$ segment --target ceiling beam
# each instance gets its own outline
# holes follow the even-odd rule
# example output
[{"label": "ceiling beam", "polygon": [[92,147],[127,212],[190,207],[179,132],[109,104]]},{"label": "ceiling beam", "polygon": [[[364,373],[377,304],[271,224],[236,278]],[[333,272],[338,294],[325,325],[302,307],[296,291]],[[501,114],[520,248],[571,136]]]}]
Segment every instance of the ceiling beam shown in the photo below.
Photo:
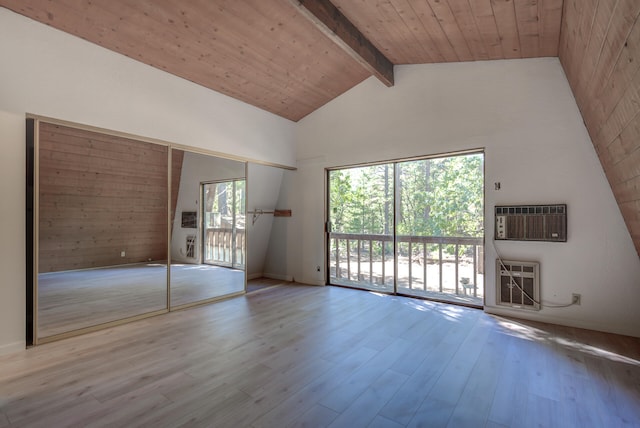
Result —
[{"label": "ceiling beam", "polygon": [[332,40],[367,70],[389,87],[394,85],[393,63],[368,40],[329,0],[289,0],[296,8],[324,34]]}]

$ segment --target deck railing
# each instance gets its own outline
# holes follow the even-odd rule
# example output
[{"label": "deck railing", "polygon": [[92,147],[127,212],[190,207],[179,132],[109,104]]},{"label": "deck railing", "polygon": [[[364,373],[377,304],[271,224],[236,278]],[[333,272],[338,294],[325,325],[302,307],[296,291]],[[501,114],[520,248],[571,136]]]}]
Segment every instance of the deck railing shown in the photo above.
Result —
[{"label": "deck railing", "polygon": [[[237,267],[243,267],[245,263],[245,229],[236,229],[234,238],[233,228],[207,228],[205,235],[205,250],[204,259],[205,263],[209,263]],[[233,258],[235,250],[235,260]]]},{"label": "deck railing", "polygon": [[[398,235],[396,239],[398,248],[398,287],[413,290],[446,292],[477,297],[482,293],[480,275],[484,274],[483,257],[483,238],[461,237],[407,236]],[[393,286],[394,267],[393,262],[393,235],[383,235],[339,233],[329,233],[330,255],[330,276],[338,282],[353,285],[361,284],[371,288],[388,288]],[[436,285],[429,280],[437,276]]]}]

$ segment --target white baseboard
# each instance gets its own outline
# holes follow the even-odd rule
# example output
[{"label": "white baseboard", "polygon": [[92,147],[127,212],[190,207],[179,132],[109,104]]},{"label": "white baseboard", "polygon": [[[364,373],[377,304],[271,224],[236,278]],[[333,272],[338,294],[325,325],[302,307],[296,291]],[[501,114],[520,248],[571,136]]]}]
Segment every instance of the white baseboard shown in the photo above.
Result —
[{"label": "white baseboard", "polygon": [[0,345],[0,355],[5,355],[18,352],[23,351],[26,349],[26,342],[24,341],[19,341],[17,342],[11,343],[3,345]]},{"label": "white baseboard", "polygon": [[262,276],[266,278],[284,281],[288,282],[292,282],[293,281],[293,277],[289,275],[285,275],[272,273],[263,273]]},{"label": "white baseboard", "polygon": [[251,274],[247,274],[247,279],[250,280],[260,278],[265,278],[279,280],[288,282],[292,282],[293,281],[293,277],[289,275],[285,275],[272,273],[255,273]]},{"label": "white baseboard", "polygon": [[326,284],[324,280],[308,280],[304,279],[302,280],[297,280],[296,283],[305,285],[322,286],[326,286]]}]

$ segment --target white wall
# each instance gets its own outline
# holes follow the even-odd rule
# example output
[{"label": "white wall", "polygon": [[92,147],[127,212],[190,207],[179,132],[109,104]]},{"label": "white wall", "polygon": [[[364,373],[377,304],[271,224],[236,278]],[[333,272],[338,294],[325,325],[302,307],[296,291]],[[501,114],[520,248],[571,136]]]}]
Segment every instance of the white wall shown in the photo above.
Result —
[{"label": "white wall", "polygon": [[[293,226],[296,222],[299,213],[292,211],[292,217],[274,217],[269,238],[267,250],[265,254],[263,270],[263,275],[268,278],[289,281],[293,280],[292,272],[293,272],[291,252],[289,250],[289,243],[292,237]],[[293,194],[292,190],[297,178],[297,171],[287,170],[283,172],[275,209],[288,210],[292,208],[293,204],[292,198]]]},{"label": "white wall", "polygon": [[0,196],[3,200],[0,204],[0,255],[0,323],[0,355],[5,353],[24,348],[25,336],[25,296],[26,276],[25,253],[26,249],[25,238],[25,161],[25,124],[24,115],[12,114],[0,111],[0,145],[2,152],[0,156]]},{"label": "white wall", "polygon": [[24,149],[24,114],[31,113],[201,148],[247,158],[294,166],[294,123],[205,88],[163,72],[21,16],[0,7],[0,109],[2,120],[0,131],[2,151],[2,202],[3,238],[0,242],[3,269],[0,287],[0,353],[24,347]]},{"label": "white wall", "polygon": [[[296,130],[298,169],[293,191],[294,211],[298,214],[290,227],[289,256],[296,280],[317,285],[324,282],[324,271],[319,275],[314,267],[324,264],[324,168],[366,162],[481,148],[485,150],[486,211],[486,307],[489,312],[518,315],[549,322],[640,336],[640,262],[585,128],[559,61],[555,58],[447,64],[400,66],[395,67],[396,86],[387,89],[372,77],[300,121]],[[582,305],[564,309],[546,308],[536,313],[505,310],[495,306],[495,252],[491,245],[494,230],[492,213],[495,204],[568,203],[568,243],[499,242],[498,247],[503,258],[541,262],[541,292],[544,302],[567,303],[573,292],[582,294]],[[495,192],[493,182],[501,181],[502,189]]]}]

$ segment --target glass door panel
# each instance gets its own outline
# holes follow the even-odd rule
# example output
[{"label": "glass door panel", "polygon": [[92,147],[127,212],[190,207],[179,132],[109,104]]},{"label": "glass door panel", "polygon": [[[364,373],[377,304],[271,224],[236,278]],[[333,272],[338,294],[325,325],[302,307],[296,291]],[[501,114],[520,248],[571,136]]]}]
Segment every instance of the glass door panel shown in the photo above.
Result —
[{"label": "glass door panel", "polygon": [[241,269],[245,269],[246,241],[246,226],[245,222],[246,214],[246,200],[245,196],[246,192],[246,180],[235,180],[234,185],[234,250],[233,254],[234,258],[232,262],[234,268]]},{"label": "glass door panel", "polygon": [[482,304],[482,275],[478,261],[483,246],[483,154],[474,154],[397,163],[397,217],[397,246],[396,250],[398,271],[397,293],[477,304]]},{"label": "glass door panel", "polygon": [[393,182],[394,166],[390,164],[377,165],[329,171],[329,216],[330,232],[328,238],[330,283],[374,290],[393,292],[394,288],[393,227],[394,218],[393,199]]}]

